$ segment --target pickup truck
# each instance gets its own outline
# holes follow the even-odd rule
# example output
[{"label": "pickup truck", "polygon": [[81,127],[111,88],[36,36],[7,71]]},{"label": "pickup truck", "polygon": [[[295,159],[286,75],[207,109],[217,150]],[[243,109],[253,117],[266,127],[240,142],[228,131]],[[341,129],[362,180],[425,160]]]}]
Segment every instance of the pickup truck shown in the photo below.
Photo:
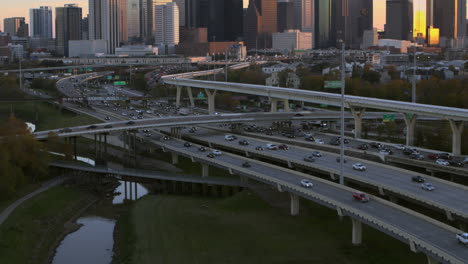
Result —
[{"label": "pickup truck", "polygon": [[456,237],[459,243],[462,244],[467,245],[468,247],[468,233],[460,233],[462,234],[457,234]]}]

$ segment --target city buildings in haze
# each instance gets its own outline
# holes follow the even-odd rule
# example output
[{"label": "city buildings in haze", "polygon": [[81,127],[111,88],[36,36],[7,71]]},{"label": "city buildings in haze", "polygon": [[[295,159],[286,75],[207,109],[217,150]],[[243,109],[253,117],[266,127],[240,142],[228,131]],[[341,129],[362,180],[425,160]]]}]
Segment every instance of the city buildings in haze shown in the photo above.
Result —
[{"label": "city buildings in haze", "polygon": [[82,8],[74,4],[67,4],[62,7],[57,7],[56,10],[55,28],[56,36],[56,51],[58,55],[68,56],[69,52],[69,40],[80,40],[82,32],[81,24],[82,16]]},{"label": "city buildings in haze", "polygon": [[277,14],[278,32],[282,32],[289,29],[294,29],[294,4],[292,0],[278,0],[277,10]]},{"label": "city buildings in haze", "polygon": [[52,25],[52,7],[48,6],[42,6],[39,8],[34,8],[30,9],[30,38],[40,38],[49,39],[53,38]]},{"label": "city buildings in haze", "polygon": [[386,0],[386,14],[385,35],[387,39],[408,40],[412,39],[413,21],[413,0]]},{"label": "city buildings in haze", "polygon": [[28,37],[28,24],[25,23],[25,18],[23,17],[13,17],[9,18],[5,18],[4,21],[4,32],[10,35],[10,36],[21,37]]},{"label": "city buildings in haze", "polygon": [[175,49],[175,45],[179,44],[179,13],[178,8],[176,3],[173,2],[162,5],[155,5],[155,16],[156,20],[155,23],[156,27],[155,34],[155,42],[159,47],[163,46],[169,49],[164,53],[172,53],[170,49]]},{"label": "city buildings in haze", "polygon": [[248,49],[264,49],[272,47],[272,33],[277,32],[277,0],[250,0],[248,9],[246,11],[244,27],[244,42]]}]

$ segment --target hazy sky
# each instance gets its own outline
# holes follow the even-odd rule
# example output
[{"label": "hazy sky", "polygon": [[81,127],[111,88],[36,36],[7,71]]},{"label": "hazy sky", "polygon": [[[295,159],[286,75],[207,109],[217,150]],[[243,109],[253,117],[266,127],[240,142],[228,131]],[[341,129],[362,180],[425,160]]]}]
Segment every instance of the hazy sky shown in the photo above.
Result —
[{"label": "hazy sky", "polygon": [[[59,6],[63,6],[65,4],[75,3],[84,8],[83,15],[86,15],[88,12],[88,0],[15,0],[1,0],[2,2],[0,10],[0,28],[3,29],[3,18],[8,17],[12,17],[16,16],[21,17],[26,17],[26,20],[29,20],[29,8],[36,8],[42,5],[52,6],[54,7]],[[385,0],[374,0],[374,27],[382,30],[385,23]],[[415,7],[423,8],[423,6],[426,0],[415,0]],[[248,0],[244,0],[244,3],[248,2]],[[52,12],[55,13],[55,10]],[[421,3],[420,5],[418,1]]]}]

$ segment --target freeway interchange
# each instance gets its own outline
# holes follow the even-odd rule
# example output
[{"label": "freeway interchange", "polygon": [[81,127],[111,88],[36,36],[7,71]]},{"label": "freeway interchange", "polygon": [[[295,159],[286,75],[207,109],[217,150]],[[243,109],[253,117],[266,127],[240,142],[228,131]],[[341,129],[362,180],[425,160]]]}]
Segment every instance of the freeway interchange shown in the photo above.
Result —
[{"label": "freeway interchange", "polygon": [[[296,115],[295,113],[269,113],[204,115],[181,117],[172,117],[174,108],[165,109],[166,114],[144,113],[141,120],[129,120],[130,116],[121,114],[121,108],[116,111],[103,105],[94,105],[93,109],[85,108],[77,109],[73,103],[67,103],[67,107],[89,114],[107,122],[106,124],[100,124],[34,133],[38,139],[46,139],[50,132],[57,133],[59,137],[73,137],[91,134],[105,134],[130,130],[176,128],[177,135],[163,141],[157,133],[140,135],[139,137],[170,152],[190,158],[195,161],[229,170],[233,174],[249,177],[274,186],[280,191],[291,192],[291,210],[298,211],[298,196],[311,200],[336,210],[340,216],[350,216],[353,220],[353,243],[360,244],[360,222],[367,224],[410,245],[413,251],[423,251],[432,259],[446,263],[464,263],[468,258],[468,250],[462,246],[458,245],[454,235],[460,231],[438,221],[372,195],[371,202],[365,204],[354,201],[351,196],[353,189],[311,175],[252,159],[256,157],[287,164],[289,168],[299,167],[314,171],[331,173],[332,178],[337,176],[339,165],[335,154],[322,151],[322,157],[315,158],[315,162],[308,162],[303,159],[315,149],[289,145],[289,150],[269,150],[265,147],[267,143],[282,143],[280,138],[266,140],[245,136],[239,137],[248,141],[249,145],[239,145],[237,141],[227,141],[223,139],[226,133],[208,128],[200,128],[201,124],[211,124],[228,123],[232,124],[247,123],[270,122],[278,120],[291,120],[296,123],[305,120],[336,118],[336,113],[316,113]],[[468,217],[468,187],[431,177],[423,176],[437,187],[434,192],[424,191],[418,183],[411,182],[411,178],[417,173],[373,162],[347,157],[344,176],[348,179],[376,187],[382,195],[387,194],[414,201],[444,211],[449,220],[456,219],[466,221]],[[176,139],[182,135],[188,139],[207,145],[216,146],[229,152],[244,153],[247,157],[226,153],[211,159],[195,147],[184,147],[184,141]],[[310,190],[300,186],[300,179],[309,178],[315,184]],[[367,171],[355,171],[350,167],[359,161],[367,166]],[[198,126],[196,133],[187,133],[184,127]],[[252,165],[248,169],[241,166],[246,160]],[[264,146],[264,151],[256,150],[256,146]],[[71,84],[64,82],[64,88]]]}]

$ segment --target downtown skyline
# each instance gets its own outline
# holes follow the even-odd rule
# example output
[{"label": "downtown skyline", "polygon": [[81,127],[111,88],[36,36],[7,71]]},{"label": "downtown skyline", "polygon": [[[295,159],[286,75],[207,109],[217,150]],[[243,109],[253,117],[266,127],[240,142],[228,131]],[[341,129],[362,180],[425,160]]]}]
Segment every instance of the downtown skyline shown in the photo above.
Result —
[{"label": "downtown skyline", "polygon": [[[38,8],[41,6],[52,6],[53,8],[62,6],[65,4],[69,4],[73,3],[78,5],[83,8],[83,16],[87,16],[85,15],[88,14],[88,0],[22,0],[20,4],[13,2],[8,2],[3,4],[3,7],[0,11],[0,28],[3,29],[3,19],[9,17],[25,17],[28,24],[29,22],[29,8]],[[385,18],[386,20],[385,7],[385,0],[374,0],[374,27],[380,30],[384,30]],[[426,0],[415,0],[415,8],[425,10],[425,6]],[[244,0],[244,9],[246,6],[249,0]],[[55,9],[53,15],[55,18]]]}]

